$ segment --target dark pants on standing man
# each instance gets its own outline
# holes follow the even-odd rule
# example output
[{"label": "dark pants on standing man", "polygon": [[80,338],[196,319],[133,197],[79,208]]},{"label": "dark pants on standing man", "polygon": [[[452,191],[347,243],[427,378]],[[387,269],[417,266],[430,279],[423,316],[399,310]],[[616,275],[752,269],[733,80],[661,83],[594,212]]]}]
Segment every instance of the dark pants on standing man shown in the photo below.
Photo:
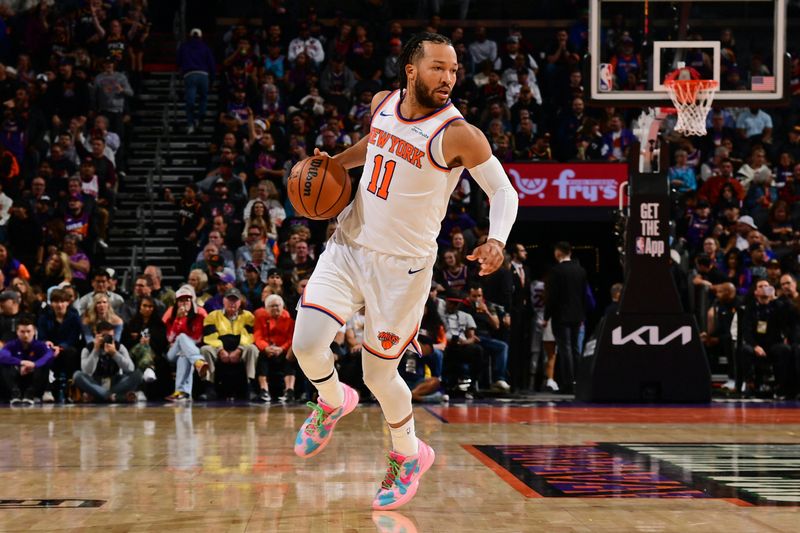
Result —
[{"label": "dark pants on standing man", "polygon": [[570,393],[574,392],[575,372],[581,351],[579,344],[579,340],[580,324],[566,324],[553,320],[552,324],[552,328],[557,348],[557,361],[559,372],[559,385],[561,392]]},{"label": "dark pants on standing man", "polygon": [[[186,75],[184,78],[185,102],[187,125],[189,127],[193,127],[197,124],[201,124],[205,116],[207,104],[207,98],[209,87],[209,77],[206,73],[195,72]],[[197,113],[195,115],[195,100],[199,97]]]},{"label": "dark pants on standing man", "polygon": [[526,389],[529,384],[530,362],[531,358],[530,341],[530,313],[526,308],[514,309],[512,308],[510,312],[511,316],[511,326],[509,340],[509,356],[508,371],[511,382],[511,387],[518,391]]}]

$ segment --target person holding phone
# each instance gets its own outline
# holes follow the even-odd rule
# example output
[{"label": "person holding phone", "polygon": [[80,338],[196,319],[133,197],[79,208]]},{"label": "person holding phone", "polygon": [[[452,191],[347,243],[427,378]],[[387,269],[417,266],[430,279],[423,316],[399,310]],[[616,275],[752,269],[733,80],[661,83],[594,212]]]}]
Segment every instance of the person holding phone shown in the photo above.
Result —
[{"label": "person holding phone", "polygon": [[136,370],[133,362],[125,346],[114,340],[114,326],[106,321],[100,321],[95,326],[95,335],[91,345],[83,349],[81,356],[81,370],[75,372],[73,379],[74,383],[82,393],[82,401],[87,403],[96,402],[106,402],[110,403],[123,402],[129,403],[136,400],[136,391],[142,379],[141,371]]},{"label": "person holding phone", "polygon": [[163,320],[167,329],[167,340],[170,345],[166,355],[167,361],[176,363],[175,386],[175,392],[164,399],[173,402],[190,401],[192,397],[193,377],[195,369],[201,378],[205,378],[209,367],[200,351],[199,345],[203,338],[203,321],[206,315],[205,310],[197,305],[195,289],[187,284],[180,287],[176,294],[176,302],[164,315]]}]

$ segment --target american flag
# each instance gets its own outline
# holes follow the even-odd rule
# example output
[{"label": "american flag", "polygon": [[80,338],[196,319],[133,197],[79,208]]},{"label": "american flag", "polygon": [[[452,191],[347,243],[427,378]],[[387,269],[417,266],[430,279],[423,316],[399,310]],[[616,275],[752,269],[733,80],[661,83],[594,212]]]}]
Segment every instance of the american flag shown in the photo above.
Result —
[{"label": "american flag", "polygon": [[775,76],[752,76],[751,90],[756,91],[775,91]]}]

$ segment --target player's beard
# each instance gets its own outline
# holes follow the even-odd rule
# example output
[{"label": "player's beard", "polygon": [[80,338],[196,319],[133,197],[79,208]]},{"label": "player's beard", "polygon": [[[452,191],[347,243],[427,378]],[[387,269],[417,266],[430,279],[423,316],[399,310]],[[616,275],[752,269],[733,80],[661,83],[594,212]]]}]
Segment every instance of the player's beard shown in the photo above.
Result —
[{"label": "player's beard", "polygon": [[420,78],[417,78],[413,85],[414,97],[417,103],[422,107],[434,109],[441,107],[443,103],[436,100],[434,92],[440,88],[430,89],[425,85],[423,83]]}]

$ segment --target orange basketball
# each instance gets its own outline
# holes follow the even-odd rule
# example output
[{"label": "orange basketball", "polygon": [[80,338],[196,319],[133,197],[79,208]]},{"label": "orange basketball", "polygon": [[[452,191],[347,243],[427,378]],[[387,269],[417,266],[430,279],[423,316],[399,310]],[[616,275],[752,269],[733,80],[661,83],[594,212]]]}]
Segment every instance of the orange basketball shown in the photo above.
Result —
[{"label": "orange basketball", "polygon": [[330,157],[320,155],[310,157],[298,163],[292,170],[287,183],[288,196],[297,214],[310,219],[319,220],[324,220],[336,217],[349,203],[352,187],[350,178],[346,170],[339,164],[333,161]]}]

